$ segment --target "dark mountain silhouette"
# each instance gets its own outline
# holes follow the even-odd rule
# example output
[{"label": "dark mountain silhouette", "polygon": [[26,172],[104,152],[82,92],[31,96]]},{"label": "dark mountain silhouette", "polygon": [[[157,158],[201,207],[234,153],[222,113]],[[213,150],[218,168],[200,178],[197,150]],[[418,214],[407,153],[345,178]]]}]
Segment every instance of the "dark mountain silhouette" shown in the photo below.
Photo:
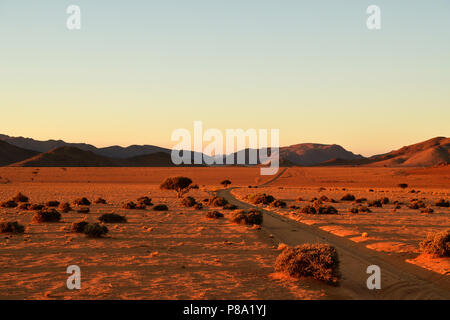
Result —
[{"label": "dark mountain silhouette", "polygon": [[0,166],[4,166],[17,162],[27,159],[34,156],[38,154],[38,152],[33,151],[14,146],[5,142],[0,140]]}]

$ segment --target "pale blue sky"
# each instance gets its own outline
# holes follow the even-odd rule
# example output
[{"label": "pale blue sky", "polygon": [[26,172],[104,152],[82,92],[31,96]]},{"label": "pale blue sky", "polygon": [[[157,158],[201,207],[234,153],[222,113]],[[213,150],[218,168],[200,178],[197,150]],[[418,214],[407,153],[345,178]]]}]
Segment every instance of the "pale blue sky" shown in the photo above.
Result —
[{"label": "pale blue sky", "polygon": [[[305,142],[337,143],[354,152],[369,155],[383,152],[440,135],[449,136],[450,94],[450,2],[445,0],[427,1],[330,0],[324,1],[206,0],[174,1],[0,0],[0,104],[3,121],[0,133],[44,139],[56,138],[99,145],[154,144],[169,147],[175,145],[170,140],[171,132],[178,128],[192,128],[193,120],[203,120],[205,128],[280,128],[281,145]],[[82,30],[67,31],[65,10],[69,4],[80,5],[82,13]],[[371,4],[380,5],[382,15],[382,31],[369,31],[366,27],[366,8]]]}]

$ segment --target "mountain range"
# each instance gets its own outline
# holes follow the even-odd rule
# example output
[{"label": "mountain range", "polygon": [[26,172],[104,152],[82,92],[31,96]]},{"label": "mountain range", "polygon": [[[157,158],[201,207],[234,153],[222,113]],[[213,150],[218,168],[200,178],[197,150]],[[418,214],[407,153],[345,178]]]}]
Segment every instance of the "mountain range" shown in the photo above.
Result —
[{"label": "mountain range", "polygon": [[[60,140],[39,141],[30,138],[12,137],[0,134],[0,166],[33,167],[109,167],[113,166],[132,167],[174,166],[171,160],[171,149],[150,145],[134,145],[127,147],[114,146],[102,148],[98,148],[92,145],[83,143],[70,143]],[[280,166],[376,166],[399,167],[424,167],[449,164],[450,138],[437,137],[426,141],[398,149],[385,154],[372,156],[367,158],[351,152],[336,144],[328,145],[322,144],[304,143],[279,148]],[[246,149],[227,155],[236,158],[238,154],[244,153],[247,160],[250,150]],[[216,157],[226,159],[222,154]]]}]

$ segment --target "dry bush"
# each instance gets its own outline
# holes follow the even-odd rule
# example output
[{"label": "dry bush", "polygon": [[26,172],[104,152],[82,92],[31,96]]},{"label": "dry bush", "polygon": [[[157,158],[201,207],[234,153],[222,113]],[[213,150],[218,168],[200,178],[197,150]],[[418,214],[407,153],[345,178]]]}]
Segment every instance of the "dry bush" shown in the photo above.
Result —
[{"label": "dry bush", "polygon": [[189,187],[192,183],[192,179],[185,177],[174,177],[172,178],[168,178],[160,185],[160,189],[165,190],[173,190],[177,192],[177,195],[180,199],[183,194],[184,194],[189,191]]},{"label": "dry bush", "polygon": [[200,210],[203,209],[203,204],[199,202],[198,202],[192,207],[196,210]]},{"label": "dry bush", "polygon": [[341,201],[353,201],[355,200],[355,196],[354,195],[347,193],[349,194],[344,195],[341,199]]},{"label": "dry bush", "polygon": [[126,217],[118,214],[112,213],[108,213],[110,214],[104,214],[98,218],[98,220],[104,223],[126,223],[127,221]]},{"label": "dry bush", "polygon": [[53,209],[47,209],[49,210],[42,211],[38,211],[33,217],[33,222],[38,223],[57,222],[59,222],[61,218],[61,215],[57,210]]},{"label": "dry bush", "polygon": [[42,204],[32,204],[29,208],[28,210],[31,211],[39,211],[43,209],[44,209],[45,206]]},{"label": "dry bush", "polygon": [[137,206],[136,203],[135,203],[131,201],[130,202],[124,203],[122,204],[122,208],[125,209],[130,209],[128,210],[136,209]]},{"label": "dry bush", "polygon": [[92,238],[100,238],[107,234],[109,230],[108,229],[106,226],[100,225],[99,223],[95,223],[93,224],[89,224],[84,227],[84,229],[83,233],[85,233],[87,237]]},{"label": "dry bush", "polygon": [[83,206],[81,205],[87,206],[91,205],[91,203],[86,197],[82,197],[82,198],[75,199],[73,203],[74,205],[78,205]]},{"label": "dry bush", "polygon": [[285,202],[281,200],[276,200],[270,203],[271,208],[272,207],[281,208],[286,208],[286,202]]},{"label": "dry bush", "polygon": [[399,186],[397,187],[403,188],[401,189],[406,189],[408,186],[409,185],[405,183],[401,183],[397,185]]},{"label": "dry bush", "polygon": [[421,209],[421,213],[426,213],[430,214],[435,212],[434,211],[431,207],[426,207],[428,208],[423,208]]},{"label": "dry bush", "polygon": [[153,210],[158,211],[168,211],[168,209],[167,205],[163,204],[158,204],[160,205],[155,205],[153,208]]},{"label": "dry bush", "polygon": [[22,203],[18,205],[18,209],[23,210],[29,210],[29,209],[31,206],[31,204],[27,203]]},{"label": "dry bush", "polygon": [[338,214],[338,210],[334,207],[330,205],[322,205],[316,208],[317,212],[317,214]]},{"label": "dry bush", "polygon": [[435,203],[435,206],[442,207],[448,207],[450,206],[450,202],[445,200],[446,199],[440,199],[439,201]]},{"label": "dry bush", "polygon": [[409,208],[414,209],[426,208],[426,204],[422,201],[420,200],[415,199],[411,200],[411,201],[408,206]]},{"label": "dry bush", "polygon": [[78,208],[77,210],[77,214],[78,213],[86,214],[90,212],[90,208],[86,207],[81,207],[83,208]]},{"label": "dry bush", "polygon": [[275,262],[275,270],[289,275],[290,276],[299,278],[302,277],[311,277],[318,280],[324,281],[330,284],[337,284],[340,278],[339,265],[339,260],[337,250],[333,247],[327,244],[305,244],[294,247],[286,247],[277,258]]},{"label": "dry bush", "polygon": [[384,197],[380,199],[381,203],[384,204],[389,204],[390,202],[390,201],[388,197]]},{"label": "dry bush", "polygon": [[11,200],[12,200],[18,203],[25,203],[29,201],[29,198],[21,193],[20,192],[16,194]]},{"label": "dry bush", "polygon": [[300,195],[296,200],[296,201],[301,202],[301,201],[305,201]]},{"label": "dry bush", "polygon": [[317,213],[316,209],[312,206],[311,205],[307,205],[301,209],[301,213],[310,214],[315,214]]},{"label": "dry bush", "polygon": [[15,202],[16,201],[10,200],[8,201],[7,201],[0,203],[0,207],[7,208],[15,208],[19,205]]},{"label": "dry bush", "polygon": [[323,195],[318,199],[321,200],[322,202],[326,202],[330,200],[329,199],[327,196]]},{"label": "dry bush", "polygon": [[360,205],[361,206],[349,208],[349,212],[354,213],[368,213],[372,212],[368,207]]},{"label": "dry bush", "polygon": [[370,200],[372,201],[368,201],[368,206],[371,207],[382,207],[382,203],[381,200]]},{"label": "dry bush", "polygon": [[72,209],[69,203],[67,202],[63,203],[62,202],[59,206],[60,211],[65,213],[69,213],[67,212],[72,211]]},{"label": "dry bush", "polygon": [[194,198],[190,196],[183,198],[181,201],[182,206],[187,207],[192,207],[197,203],[195,199],[196,198]]},{"label": "dry bush", "polygon": [[235,212],[232,213],[231,220],[236,223],[242,224],[261,225],[263,221],[263,213],[260,211],[256,209],[251,209],[247,210],[239,210]]},{"label": "dry bush", "polygon": [[152,199],[147,196],[144,196],[139,198],[138,197],[137,202],[146,206],[151,206],[153,205],[152,200]]},{"label": "dry bush", "polygon": [[56,201],[48,201],[44,204],[48,207],[58,207],[60,204],[60,202]]},{"label": "dry bush", "polygon": [[437,233],[429,234],[425,240],[420,243],[420,250],[424,253],[435,255],[441,257],[450,257],[450,229],[448,229]]},{"label": "dry bush", "polygon": [[245,197],[246,200],[253,204],[262,204],[267,205],[275,201],[275,199],[272,195],[268,195],[264,193],[260,193],[256,194],[250,194]]},{"label": "dry bush", "polygon": [[208,205],[218,207],[223,207],[228,204],[228,202],[225,198],[216,196],[214,196],[208,200]]},{"label": "dry bush", "polygon": [[24,226],[21,225],[16,221],[12,222],[0,222],[0,233],[13,233],[15,234],[24,233],[25,229]]},{"label": "dry bush", "polygon": [[208,213],[207,211],[206,217],[211,219],[215,219],[222,218],[224,216],[221,212],[217,211],[209,211]]},{"label": "dry bush", "polygon": [[87,222],[83,220],[83,221],[76,222],[72,223],[71,227],[70,232],[75,233],[84,233],[84,230],[85,228],[88,224],[88,222]]},{"label": "dry bush", "polygon": [[229,180],[223,180],[220,184],[224,186],[225,188],[229,187],[227,186],[233,183]]},{"label": "dry bush", "polygon": [[367,202],[367,199],[365,198],[359,198],[355,200],[355,203],[360,203]]},{"label": "dry bush", "polygon": [[223,208],[223,209],[228,210],[234,210],[238,209],[238,206],[228,203],[229,204],[226,204]]},{"label": "dry bush", "polygon": [[105,204],[107,203],[106,200],[100,197],[95,200],[94,201],[95,204]]}]

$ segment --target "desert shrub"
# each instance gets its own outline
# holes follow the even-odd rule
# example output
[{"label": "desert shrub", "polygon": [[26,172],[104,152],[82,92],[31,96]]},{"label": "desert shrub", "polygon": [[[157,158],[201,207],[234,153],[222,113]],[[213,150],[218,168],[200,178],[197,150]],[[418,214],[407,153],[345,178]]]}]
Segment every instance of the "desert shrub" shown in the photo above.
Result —
[{"label": "desert shrub", "polygon": [[93,224],[89,224],[84,227],[84,229],[83,233],[85,233],[87,237],[94,238],[99,238],[107,234],[109,230],[108,229],[106,226],[100,225],[99,223],[95,223]]},{"label": "desert shrub", "polygon": [[192,207],[196,210],[200,210],[203,209],[203,204],[199,202],[198,202]]},{"label": "desert shrub", "polygon": [[147,206],[151,206],[153,205],[152,203],[152,199],[147,196],[144,196],[137,199],[137,201],[138,203],[143,204]]},{"label": "desert shrub", "polygon": [[26,203],[21,203],[18,205],[18,209],[23,210],[29,210],[29,209],[31,205],[32,204]]},{"label": "desert shrub", "polygon": [[426,206],[426,205],[423,201],[419,200],[413,200],[409,203],[408,207],[412,209],[416,209],[425,208]]},{"label": "desert shrub", "polygon": [[69,203],[65,202],[66,203],[61,203],[59,206],[60,211],[66,213],[70,211],[72,211],[72,209]]},{"label": "desert shrub", "polygon": [[223,180],[220,184],[224,186],[226,189],[232,182],[229,180]]},{"label": "desert shrub", "polygon": [[129,202],[123,203],[122,206],[123,209],[128,209],[133,210],[131,209],[136,209],[137,206],[136,203],[135,203],[131,201]]},{"label": "desert shrub", "polygon": [[405,183],[401,183],[397,185],[399,186],[397,187],[399,187],[403,189],[407,188],[408,186],[409,185]]},{"label": "desert shrub", "polygon": [[75,205],[80,205],[80,206],[82,205],[87,206],[91,205],[91,203],[86,197],[82,197],[82,198],[75,199],[73,203]]},{"label": "desert shrub", "polygon": [[368,206],[371,207],[382,207],[382,203],[381,200],[370,200],[372,201],[368,201]]},{"label": "desert shrub", "polygon": [[192,207],[197,203],[195,199],[196,198],[194,198],[190,196],[183,198],[181,202],[181,204],[185,207]]},{"label": "desert shrub", "polygon": [[255,204],[262,204],[267,205],[275,201],[275,199],[272,195],[268,195],[264,193],[261,193],[257,194],[250,194],[245,197],[250,203]]},{"label": "desert shrub", "polygon": [[106,200],[100,197],[95,200],[94,201],[95,204],[106,204]]},{"label": "desert shrub", "polygon": [[173,190],[177,192],[177,196],[180,198],[185,193],[189,191],[189,187],[192,183],[192,179],[185,177],[174,177],[172,178],[168,178],[160,185],[160,189],[165,190]]},{"label": "desert shrub", "polygon": [[263,214],[261,211],[254,209],[250,209],[248,210],[240,210],[232,213],[231,220],[236,223],[243,224],[261,225],[263,221]]},{"label": "desert shrub", "polygon": [[238,206],[228,203],[229,204],[226,204],[223,208],[223,209],[228,210],[234,210],[238,209]]},{"label": "desert shrub", "polygon": [[329,205],[323,205],[316,208],[317,212],[317,214],[338,214],[338,210],[334,207]]},{"label": "desert shrub", "polygon": [[384,204],[389,204],[390,201],[388,197],[384,197],[380,199],[381,203]]},{"label": "desert shrub", "polygon": [[215,219],[222,218],[224,216],[221,212],[217,211],[209,211],[208,213],[207,211],[206,217],[211,219]]},{"label": "desert shrub", "polygon": [[321,200],[322,202],[326,202],[330,200],[329,199],[327,196],[323,195],[318,199]]},{"label": "desert shrub", "polygon": [[28,210],[31,211],[37,211],[42,210],[45,206],[42,204],[32,204],[29,208]]},{"label": "desert shrub", "polygon": [[349,212],[354,213],[370,213],[371,211],[368,207],[360,205],[361,206],[349,208]]},{"label": "desert shrub", "polygon": [[86,207],[81,207],[83,208],[78,208],[77,210],[77,214],[78,213],[86,214],[90,212],[90,208]]},{"label": "desert shrub", "polygon": [[76,222],[72,223],[71,227],[70,232],[75,233],[84,233],[84,230],[85,228],[88,224],[88,222],[87,222],[83,220],[83,221]]},{"label": "desert shrub", "polygon": [[305,201],[300,195],[296,200],[296,201],[301,202],[301,201]]},{"label": "desert shrub", "polygon": [[15,208],[19,205],[15,202],[16,201],[10,200],[8,201],[7,201],[0,203],[0,207],[7,208]]},{"label": "desert shrub", "polygon": [[270,206],[280,208],[285,208],[286,206],[286,202],[285,202],[281,200],[276,200],[272,202],[271,201]]},{"label": "desert shrub", "polygon": [[310,205],[308,205],[306,206],[301,209],[301,213],[310,214],[315,214],[317,213],[316,209],[312,206]]},{"label": "desert shrub", "polygon": [[344,195],[341,199],[341,201],[353,201],[355,200],[355,196],[354,195],[347,193],[349,194]]},{"label": "desert shrub", "polygon": [[168,211],[168,209],[167,205],[163,204],[160,204],[155,206],[154,205],[153,210],[158,211]]},{"label": "desert shrub", "polygon": [[48,207],[58,207],[60,204],[60,202],[56,201],[48,201],[44,204]]},{"label": "desert shrub", "polygon": [[445,200],[446,199],[440,199],[439,201],[435,203],[436,206],[441,207],[448,207],[450,206],[450,202]]},{"label": "desert shrub", "polygon": [[450,257],[450,229],[448,229],[437,233],[429,234],[425,240],[420,243],[420,250],[425,253],[436,255],[442,257]]},{"label": "desert shrub", "polygon": [[189,186],[189,190],[190,188],[191,190],[194,189],[199,189],[199,188],[198,184],[193,185]]},{"label": "desert shrub", "polygon": [[126,223],[127,221],[126,217],[118,214],[112,213],[108,213],[110,214],[104,214],[98,218],[99,220],[100,221],[104,223]]},{"label": "desert shrub", "polygon": [[286,247],[277,258],[275,262],[275,271],[285,273],[293,277],[311,277],[318,280],[324,281],[330,284],[337,284],[340,277],[339,268],[339,260],[337,250],[333,247],[327,244],[305,244],[294,247]]},{"label": "desert shrub", "polygon": [[434,213],[434,210],[432,208],[428,207],[427,208],[423,208],[421,209],[421,213]]},{"label": "desert shrub", "polygon": [[13,233],[17,234],[20,233],[24,233],[25,228],[16,221],[12,222],[0,222],[0,233]]},{"label": "desert shrub", "polygon": [[367,201],[367,199],[365,198],[359,198],[355,200],[355,203],[362,203]]},{"label": "desert shrub", "polygon": [[216,196],[215,196],[211,198],[210,198],[208,202],[209,205],[212,206],[218,207],[222,207],[228,204],[228,202],[225,198]]},{"label": "desert shrub", "polygon": [[61,215],[57,210],[53,209],[47,209],[49,210],[42,211],[38,211],[33,217],[33,222],[40,223],[55,222],[59,222],[61,218]]},{"label": "desert shrub", "polygon": [[288,207],[291,209],[295,209],[293,210],[300,209],[300,207],[295,205],[292,205]]},{"label": "desert shrub", "polygon": [[18,203],[25,203],[29,201],[29,198],[21,193],[20,192],[16,194],[11,200],[12,200]]}]

